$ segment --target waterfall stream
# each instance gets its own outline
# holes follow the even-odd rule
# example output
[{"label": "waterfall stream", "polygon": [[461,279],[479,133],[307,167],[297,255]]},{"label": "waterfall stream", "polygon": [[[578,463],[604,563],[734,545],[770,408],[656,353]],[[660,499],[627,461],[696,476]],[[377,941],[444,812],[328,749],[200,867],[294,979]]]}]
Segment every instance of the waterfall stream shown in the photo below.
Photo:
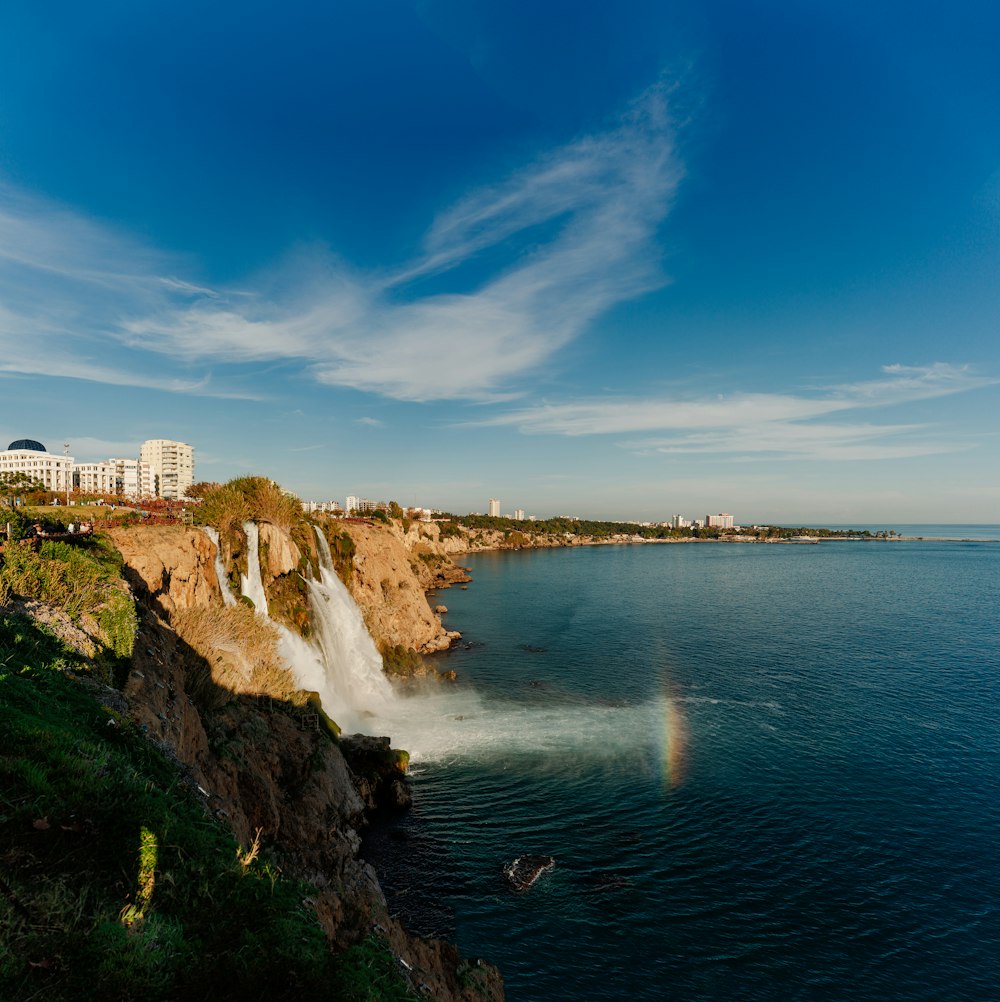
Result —
[{"label": "waterfall stream", "polygon": [[281,649],[302,687],[319,692],[324,707],[345,731],[373,732],[372,724],[377,719],[391,716],[390,709],[399,699],[382,670],[382,659],[366,627],[359,608],[334,569],[328,544],[318,527],[316,531],[320,555],[320,578],[306,580],[313,617],[314,635],[309,641],[287,630],[282,631]]},{"label": "waterfall stream", "polygon": [[267,600],[262,581],[259,560],[259,528],[256,522],[248,521],[242,524],[247,537],[248,559],[248,571],[246,575],[241,575],[241,593],[252,601],[257,612],[266,618],[269,616]]},{"label": "waterfall stream", "polygon": [[230,589],[228,579],[222,559],[219,532],[213,527],[204,525],[203,530],[215,546],[215,554],[214,565],[223,601],[226,606],[234,606],[237,600]]}]

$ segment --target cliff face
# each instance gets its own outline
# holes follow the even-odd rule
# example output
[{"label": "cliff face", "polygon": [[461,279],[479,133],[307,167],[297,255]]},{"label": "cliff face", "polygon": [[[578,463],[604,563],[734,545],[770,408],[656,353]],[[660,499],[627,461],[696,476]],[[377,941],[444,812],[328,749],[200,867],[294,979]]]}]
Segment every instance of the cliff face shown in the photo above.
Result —
[{"label": "cliff face", "polygon": [[125,558],[132,582],[139,583],[153,606],[163,615],[168,617],[178,610],[222,601],[214,566],[214,546],[205,534],[177,527],[110,528],[106,533]]},{"label": "cliff face", "polygon": [[[375,927],[385,934],[415,988],[445,1002],[503,999],[502,979],[491,965],[468,965],[450,944],[413,938],[390,917],[374,869],[356,857],[366,806],[358,791],[367,781],[356,777],[305,693],[297,692],[276,658],[267,625],[244,606],[224,608],[214,567],[215,547],[203,532],[185,528],[141,527],[114,531],[112,536],[125,562],[125,576],[143,605],[136,651],[124,691],[129,713],[156,742],[187,769],[209,811],[230,825],[240,843],[250,845],[257,836],[278,855],[283,871],[315,886],[313,906],[330,941],[340,949],[358,942]],[[427,651],[446,646],[450,638],[427,605],[398,534],[352,525],[356,545],[353,588],[375,637]],[[265,585],[292,574],[303,554],[287,535],[270,526],[261,532]]]},{"label": "cliff face", "polygon": [[361,610],[370,633],[381,648],[401,646],[424,654],[446,649],[460,634],[447,631],[428,603],[425,592],[428,587],[432,587],[437,569],[452,564],[432,546],[421,549],[427,542],[412,532],[404,534],[398,525],[373,525],[345,523],[345,529],[354,541],[353,571],[348,586]]}]

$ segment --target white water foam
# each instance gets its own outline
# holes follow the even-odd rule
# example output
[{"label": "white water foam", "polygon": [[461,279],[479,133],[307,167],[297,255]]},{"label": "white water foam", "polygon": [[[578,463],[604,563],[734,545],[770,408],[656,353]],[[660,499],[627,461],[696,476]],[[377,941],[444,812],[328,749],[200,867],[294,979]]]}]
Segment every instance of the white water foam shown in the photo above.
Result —
[{"label": "white water foam", "polygon": [[247,537],[248,557],[248,573],[241,576],[241,588],[242,594],[251,600],[257,613],[265,618],[269,616],[266,594],[264,590],[261,576],[259,560],[259,526],[254,522],[248,521],[242,524]]}]

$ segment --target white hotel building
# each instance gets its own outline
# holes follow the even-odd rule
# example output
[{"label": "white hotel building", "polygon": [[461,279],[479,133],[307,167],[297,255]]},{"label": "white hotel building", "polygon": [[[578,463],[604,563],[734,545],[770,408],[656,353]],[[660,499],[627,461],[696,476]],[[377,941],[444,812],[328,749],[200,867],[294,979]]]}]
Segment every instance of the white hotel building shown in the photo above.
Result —
[{"label": "white hotel building", "polygon": [[[48,453],[43,444],[35,440],[23,439],[11,443],[7,450],[0,451],[0,473],[22,473],[41,483],[46,491],[60,495],[71,489],[90,494],[118,495],[133,499],[159,496],[180,497],[193,481],[193,449],[183,443],[174,443],[161,440],[143,445],[181,446],[179,450],[161,449],[158,454],[162,457],[162,475],[148,462],[141,459],[113,458],[102,462],[76,463],[72,456]],[[181,494],[161,494],[164,486],[172,491],[180,488]]]},{"label": "white hotel building", "polygon": [[73,457],[48,453],[42,443],[28,439],[13,441],[6,450],[0,452],[0,473],[22,473],[42,483],[46,490],[55,493],[62,493],[72,487]]},{"label": "white hotel building", "polygon": [[715,515],[709,514],[706,516],[705,525],[709,527],[730,528],[734,528],[734,518],[731,514],[725,513],[720,513]]}]

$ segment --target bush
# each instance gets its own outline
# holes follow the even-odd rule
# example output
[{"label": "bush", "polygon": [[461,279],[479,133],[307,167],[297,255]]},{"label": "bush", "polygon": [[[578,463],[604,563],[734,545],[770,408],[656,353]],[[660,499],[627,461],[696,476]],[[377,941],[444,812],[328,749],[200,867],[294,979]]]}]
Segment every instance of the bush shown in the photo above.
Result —
[{"label": "bush", "polygon": [[205,708],[217,708],[218,703],[231,697],[232,692],[251,694],[264,693],[277,697],[287,697],[295,688],[294,680],[277,651],[278,633],[272,624],[256,615],[252,607],[241,603],[234,606],[199,606],[177,612],[172,624],[184,642],[205,660],[200,666],[188,666],[189,686],[192,696]]},{"label": "bush", "polygon": [[331,550],[331,556],[336,572],[345,585],[349,585],[352,577],[354,567],[353,560],[356,550],[356,545],[353,538],[347,530],[337,530],[328,524],[325,535]]},{"label": "bush", "polygon": [[272,480],[259,476],[244,476],[220,485],[200,484],[203,495],[202,503],[196,511],[196,519],[199,523],[215,526],[223,535],[241,527],[245,521],[269,522],[287,531],[303,518],[302,505],[296,497],[287,494]]}]

